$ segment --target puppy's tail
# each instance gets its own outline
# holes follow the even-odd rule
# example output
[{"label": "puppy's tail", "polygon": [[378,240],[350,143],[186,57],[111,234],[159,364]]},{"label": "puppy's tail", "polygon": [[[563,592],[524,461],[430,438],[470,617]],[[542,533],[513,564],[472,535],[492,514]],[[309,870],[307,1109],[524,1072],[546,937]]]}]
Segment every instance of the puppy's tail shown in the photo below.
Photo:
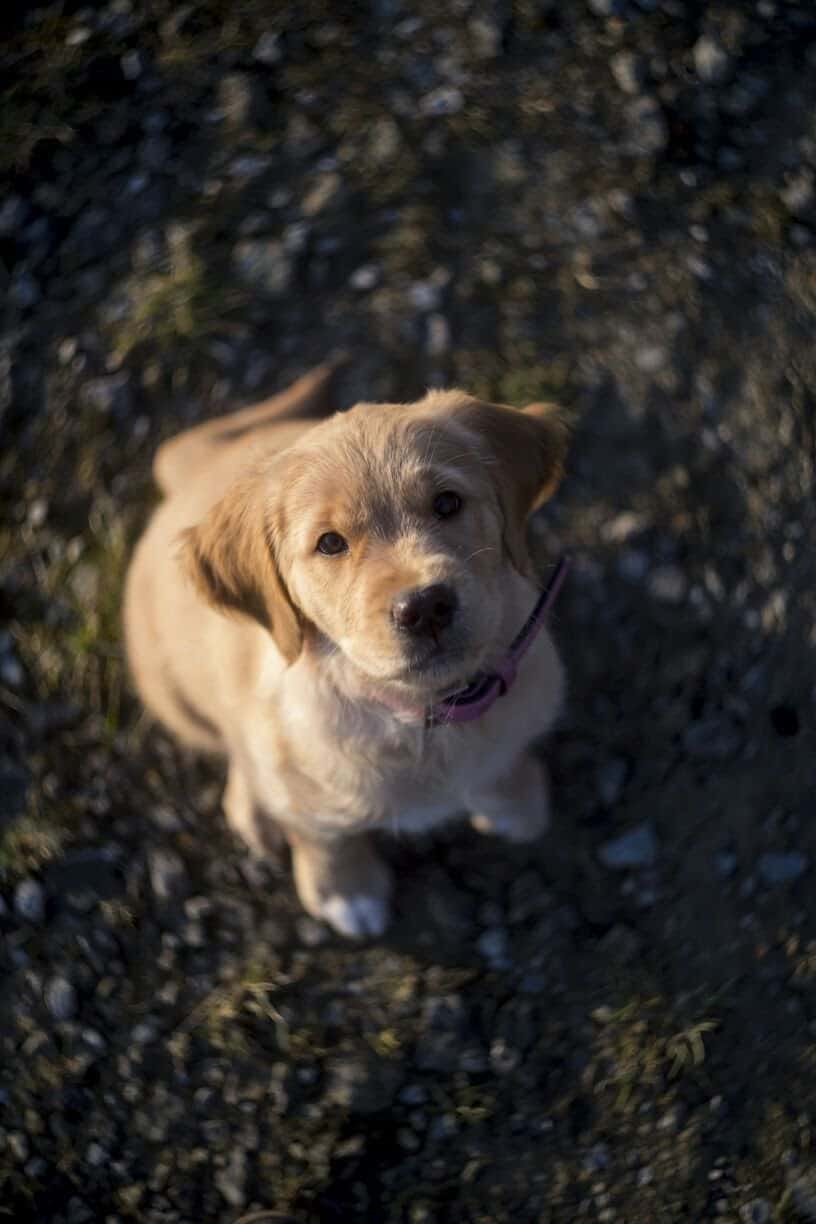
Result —
[{"label": "puppy's tail", "polygon": [[308,372],[285,390],[260,403],[205,422],[181,433],[161,445],[156,454],[153,465],[154,480],[166,496],[182,487],[214,458],[218,452],[237,440],[249,438],[253,434],[262,435],[263,431],[283,421],[320,419],[331,415],[337,410],[336,383],[338,372],[347,364],[348,358],[344,353],[339,353]]}]

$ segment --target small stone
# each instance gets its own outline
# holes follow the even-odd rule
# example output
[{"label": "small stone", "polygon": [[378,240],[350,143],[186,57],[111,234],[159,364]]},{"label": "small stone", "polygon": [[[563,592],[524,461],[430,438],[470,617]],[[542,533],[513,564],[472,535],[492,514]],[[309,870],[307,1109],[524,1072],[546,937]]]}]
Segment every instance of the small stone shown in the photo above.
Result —
[{"label": "small stone", "polygon": [[597,16],[606,17],[610,17],[614,16],[619,12],[620,6],[620,0],[588,0],[588,6],[591,12]]},{"label": "small stone", "polygon": [[301,203],[301,211],[305,216],[310,217],[314,216],[325,209],[339,193],[342,181],[338,173],[327,173],[319,176],[313,186],[308,190]]},{"label": "small stone", "polygon": [[432,313],[428,318],[426,348],[428,355],[432,357],[440,357],[450,350],[450,328],[446,318],[438,313]]},{"label": "small stone", "polygon": [[23,310],[33,307],[40,300],[40,292],[37,283],[32,275],[23,271],[13,279],[8,290],[8,297],[13,304]]},{"label": "small stone", "polygon": [[476,57],[483,60],[491,59],[498,55],[501,49],[502,33],[498,23],[483,15],[469,19],[467,26],[473,51]]},{"label": "small stone", "polygon": [[743,742],[743,737],[738,727],[727,717],[713,717],[695,722],[684,732],[683,739],[684,748],[690,756],[704,759],[725,760],[738,754]]},{"label": "small stone", "polygon": [[492,286],[496,286],[500,284],[503,278],[503,271],[501,265],[494,259],[487,257],[479,261],[477,267],[478,276],[482,283]]},{"label": "small stone", "polygon": [[368,136],[367,150],[369,159],[375,164],[382,166],[391,163],[398,155],[402,142],[399,128],[394,120],[389,116],[383,116],[374,122]]},{"label": "small stone", "polygon": [[30,1152],[30,1148],[28,1138],[23,1131],[15,1131],[8,1134],[6,1142],[8,1148],[15,1160],[21,1163],[28,1159]]},{"label": "small stone", "polygon": [[635,363],[638,369],[647,374],[654,374],[665,368],[669,361],[669,355],[666,349],[658,345],[647,345],[637,350],[635,357]]},{"label": "small stone", "polygon": [[367,264],[359,267],[352,274],[349,280],[349,284],[351,288],[359,292],[365,292],[371,290],[379,283],[381,274],[379,267],[374,264]]},{"label": "small stone", "polygon": [[732,62],[730,56],[717,39],[709,35],[702,35],[695,44],[692,53],[696,73],[701,81],[705,84],[712,85],[721,84],[730,76],[732,69]]},{"label": "small stone", "polygon": [[92,1142],[88,1147],[85,1154],[86,1161],[92,1167],[97,1168],[102,1166],[109,1158],[109,1154],[106,1149],[96,1142]]},{"label": "small stone", "polygon": [[812,1165],[804,1169],[797,1167],[792,1168],[789,1174],[789,1188],[793,1205],[800,1214],[803,1224],[816,1224],[816,1171]]},{"label": "small stone", "polygon": [[134,1044],[138,1046],[146,1046],[152,1044],[155,1040],[157,1035],[155,1025],[149,1021],[145,1021],[136,1025],[131,1032],[131,1038]]},{"label": "small stone", "polygon": [[807,212],[813,204],[816,197],[813,174],[804,171],[791,178],[780,192],[780,197],[789,211],[795,214],[801,214]]},{"label": "small stone", "polygon": [[307,915],[300,915],[296,921],[295,926],[298,937],[306,947],[316,947],[326,942],[330,937],[325,926]]},{"label": "small stone", "polygon": [[190,892],[190,883],[185,864],[181,858],[175,851],[168,848],[155,848],[148,853],[148,871],[152,892],[160,912],[166,915],[180,908]]},{"label": "small stone", "polygon": [[424,1104],[428,1098],[428,1094],[425,1088],[419,1084],[409,1084],[400,1089],[398,1096],[398,1100],[402,1103],[409,1106],[418,1106]]},{"label": "small stone", "polygon": [[593,1146],[585,1156],[583,1161],[585,1169],[589,1172],[593,1173],[597,1173],[602,1171],[608,1167],[610,1159],[609,1150],[606,1144],[598,1143]]},{"label": "small stone", "polygon": [[738,865],[738,858],[736,853],[731,850],[724,850],[717,853],[714,858],[715,869],[720,878],[725,879],[731,879],[736,873]]},{"label": "small stone", "polygon": [[649,558],[647,553],[639,549],[629,549],[621,555],[617,567],[621,577],[631,582],[638,582],[644,579],[648,571],[649,565]]},{"label": "small stone", "polygon": [[755,75],[746,74],[733,84],[721,104],[722,110],[731,117],[745,118],[758,107],[769,91],[769,83],[766,78]]},{"label": "small stone", "polygon": [[232,125],[237,127],[247,123],[251,115],[253,103],[253,94],[250,78],[244,73],[229,73],[221,80],[218,87],[218,103],[219,109],[224,118]]},{"label": "small stone", "polygon": [[501,1074],[507,1074],[517,1069],[521,1062],[521,1053],[501,1038],[498,1038],[492,1042],[489,1053],[489,1061],[492,1069]]},{"label": "small stone", "polygon": [[248,1174],[247,1153],[242,1149],[236,1146],[232,1151],[228,1164],[215,1174],[215,1183],[222,1196],[230,1206],[237,1208],[242,1207],[246,1200],[246,1186]]},{"label": "small stone", "polygon": [[740,1218],[743,1224],[771,1224],[772,1215],[770,1206],[766,1200],[762,1199],[755,1199],[743,1205],[740,1209]]},{"label": "small stone", "polygon": [[633,826],[617,837],[609,840],[599,848],[598,855],[603,865],[612,870],[626,870],[654,866],[658,855],[658,845],[656,835],[651,824],[646,822]]},{"label": "small stone", "polygon": [[799,851],[789,851],[787,852],[767,852],[761,855],[758,862],[759,873],[765,885],[774,886],[794,882],[803,876],[809,869],[810,861],[807,855]]},{"label": "small stone", "polygon": [[131,400],[130,375],[124,370],[111,375],[89,380],[82,388],[82,397],[87,405],[101,413],[124,412],[129,408]]},{"label": "small stone", "polygon": [[421,114],[427,117],[442,117],[452,115],[461,111],[464,105],[464,97],[461,90],[454,86],[442,86],[430,92],[421,99],[419,108]]},{"label": "small stone", "polygon": [[76,1016],[78,1008],[78,1002],[75,988],[67,978],[61,976],[57,976],[52,978],[46,983],[43,994],[46,1007],[52,1018],[59,1022],[71,1020]]},{"label": "small stone", "polygon": [[194,896],[184,902],[184,911],[186,915],[191,921],[200,922],[214,911],[214,904],[212,899],[206,896]]},{"label": "small stone", "polygon": [[409,298],[413,306],[418,310],[424,312],[434,311],[440,305],[442,296],[442,287],[433,281],[420,281],[411,285],[408,291]]},{"label": "small stone", "polygon": [[292,255],[297,252],[287,249],[287,243],[275,240],[247,240],[238,243],[234,249],[234,259],[239,273],[250,286],[275,296],[281,295],[286,292],[290,285],[293,269]]},{"label": "small stone", "polygon": [[143,69],[143,63],[141,53],[134,49],[123,54],[120,59],[120,65],[122,73],[126,80],[131,81],[135,81],[141,76]]},{"label": "small stone", "polygon": [[10,195],[0,206],[0,237],[7,237],[12,236],[20,229],[28,213],[28,207],[23,199],[17,195]]},{"label": "small stone", "polygon": [[253,56],[257,61],[271,67],[280,62],[283,56],[279,36],[271,31],[267,31],[261,35],[254,47]]},{"label": "small stone", "polygon": [[501,927],[492,927],[482,933],[477,942],[477,948],[481,956],[491,964],[498,966],[507,962],[508,941],[507,932]]},{"label": "small stone", "polygon": [[401,1072],[398,1067],[383,1060],[381,1066],[355,1055],[344,1058],[333,1060],[327,1070],[326,1100],[356,1114],[375,1114],[391,1105]]},{"label": "small stone", "polygon": [[649,591],[652,597],[662,602],[675,605],[679,604],[684,600],[687,590],[687,582],[683,572],[678,566],[666,564],[654,570],[649,579],[648,584]]},{"label": "small stone", "polygon": [[21,920],[34,924],[39,924],[43,922],[45,917],[45,894],[41,885],[33,879],[24,879],[18,885],[14,894],[14,911]]},{"label": "small stone", "polygon": [[610,60],[610,68],[617,84],[622,91],[631,96],[636,96],[641,92],[645,79],[645,67],[641,57],[631,52],[623,50],[613,55]]},{"label": "small stone", "polygon": [[604,540],[615,543],[623,543],[633,536],[643,531],[646,525],[644,517],[634,512],[626,511],[617,515],[602,526],[601,531]]},{"label": "small stone", "polygon": [[619,964],[626,964],[632,962],[640,952],[642,945],[641,937],[630,927],[619,923],[614,926],[599,940],[598,949],[604,960]]},{"label": "small stone", "polygon": [[627,115],[630,151],[636,155],[654,156],[664,151],[668,143],[669,137],[668,125],[659,103],[649,95],[634,100],[627,109]]},{"label": "small stone", "polygon": [[21,686],[25,678],[25,674],[22,666],[19,660],[13,655],[8,654],[0,658],[0,680],[7,686],[11,688],[17,688]]},{"label": "small stone", "polygon": [[607,806],[613,806],[619,798],[624,786],[627,777],[629,766],[625,758],[615,757],[604,763],[600,768],[598,774],[598,791],[602,802]]}]

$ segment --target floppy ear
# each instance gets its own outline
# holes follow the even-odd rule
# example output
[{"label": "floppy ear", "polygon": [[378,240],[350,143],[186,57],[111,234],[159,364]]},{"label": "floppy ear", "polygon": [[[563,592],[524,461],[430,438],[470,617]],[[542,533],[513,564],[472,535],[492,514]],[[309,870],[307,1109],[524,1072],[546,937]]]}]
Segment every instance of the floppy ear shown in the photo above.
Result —
[{"label": "floppy ear", "polygon": [[563,464],[567,447],[567,430],[556,405],[536,402],[520,410],[473,400],[465,403],[456,415],[481,437],[504,517],[506,546],[514,564],[522,572],[529,571],[530,563],[526,540],[526,523],[530,515],[555,493],[563,474]]},{"label": "floppy ear", "polygon": [[237,613],[253,618],[271,633],[282,655],[289,664],[299,656],[303,639],[301,618],[288,592],[276,558],[271,509],[267,504],[262,483],[259,479],[247,478],[231,488],[198,525],[183,532],[182,561],[188,574],[205,600],[220,611]]}]

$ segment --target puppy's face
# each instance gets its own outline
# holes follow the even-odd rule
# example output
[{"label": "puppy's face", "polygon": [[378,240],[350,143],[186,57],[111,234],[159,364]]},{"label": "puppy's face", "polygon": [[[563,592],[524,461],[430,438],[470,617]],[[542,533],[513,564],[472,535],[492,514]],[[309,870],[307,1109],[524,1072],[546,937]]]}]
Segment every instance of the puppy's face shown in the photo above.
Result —
[{"label": "puppy's face", "polygon": [[524,529],[527,516],[557,485],[563,449],[563,432],[552,409],[536,406],[521,413],[450,393],[432,393],[415,405],[360,405],[325,422],[242,484],[190,536],[194,574],[210,600],[254,616],[272,630],[284,655],[295,658],[305,635],[342,654],[368,680],[423,698],[464,685],[502,643],[503,601],[509,569],[527,569]]}]

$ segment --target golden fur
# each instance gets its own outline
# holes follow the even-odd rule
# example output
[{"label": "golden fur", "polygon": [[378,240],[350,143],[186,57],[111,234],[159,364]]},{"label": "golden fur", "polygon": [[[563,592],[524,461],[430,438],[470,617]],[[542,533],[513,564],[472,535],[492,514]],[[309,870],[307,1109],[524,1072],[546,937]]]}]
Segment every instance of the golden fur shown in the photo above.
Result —
[{"label": "golden fur", "polygon": [[[549,728],[561,702],[562,671],[547,631],[538,636],[510,693],[475,722],[423,730],[420,712],[439,694],[455,690],[503,655],[537,597],[525,541],[526,518],[559,484],[565,434],[552,405],[533,405],[522,412],[476,400],[459,391],[431,392],[416,404],[364,405],[330,416],[332,368],[329,364],[307,375],[279,397],[188,431],[159,448],[154,469],[165,498],[137,547],[128,576],[125,603],[126,640],[132,674],[146,704],[185,744],[226,755],[230,767],[224,803],[228,820],[259,854],[267,851],[278,828],[291,844],[296,885],[305,908],[348,936],[379,934],[386,924],[390,877],[366,836],[370,830],[416,831],[468,811],[476,828],[519,839],[538,836],[549,820],[545,771],[527,746]],[[459,604],[451,627],[420,646],[396,630],[392,611],[397,595],[439,583],[454,591]],[[434,512],[434,498],[451,490],[461,498],[461,510],[445,519]],[[347,551],[325,556],[315,545],[328,531],[345,537]]]}]

